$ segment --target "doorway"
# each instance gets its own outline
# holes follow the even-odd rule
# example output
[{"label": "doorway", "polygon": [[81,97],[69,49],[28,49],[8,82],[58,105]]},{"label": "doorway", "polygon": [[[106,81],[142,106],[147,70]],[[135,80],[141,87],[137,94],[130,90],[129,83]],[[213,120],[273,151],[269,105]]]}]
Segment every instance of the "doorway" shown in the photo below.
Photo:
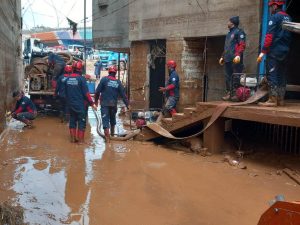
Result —
[{"label": "doorway", "polygon": [[150,86],[149,93],[149,108],[154,109],[160,109],[163,107],[164,101],[164,97],[162,93],[158,91],[160,86],[161,87],[165,87],[166,61],[166,40],[152,40],[154,41],[150,41],[150,54],[148,59],[149,71],[149,82]]}]

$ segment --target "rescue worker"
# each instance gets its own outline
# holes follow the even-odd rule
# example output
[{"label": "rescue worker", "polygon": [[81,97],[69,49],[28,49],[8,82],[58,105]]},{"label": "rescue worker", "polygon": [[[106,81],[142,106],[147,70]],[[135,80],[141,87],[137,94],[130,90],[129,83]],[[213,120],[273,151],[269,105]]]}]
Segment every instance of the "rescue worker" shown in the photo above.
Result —
[{"label": "rescue worker", "polygon": [[73,143],[78,141],[79,145],[84,143],[84,136],[86,125],[86,119],[85,102],[86,100],[93,109],[98,110],[92,99],[88,90],[88,87],[85,78],[81,74],[83,67],[81,60],[73,64],[73,71],[67,79],[66,82],[66,98],[70,113],[70,118],[69,125],[71,141]]},{"label": "rescue worker", "polygon": [[33,102],[27,97],[26,97],[22,91],[16,91],[14,92],[13,93],[13,97],[16,101],[15,109],[14,110],[11,114],[11,116],[15,119],[24,123],[25,125],[25,127],[31,128],[33,125],[32,120],[34,120],[36,118],[37,114],[37,110]]},{"label": "rescue worker", "polygon": [[225,73],[226,91],[226,95],[221,98],[225,101],[230,100],[235,101],[237,100],[235,90],[239,85],[239,76],[233,77],[233,73],[242,73],[244,68],[243,61],[243,54],[245,50],[246,44],[246,35],[243,30],[238,27],[240,22],[238,16],[234,16],[229,19],[228,26],[229,31],[226,37],[223,55],[221,57],[219,61],[219,65],[225,65]]},{"label": "rescue worker", "polygon": [[110,142],[110,133],[112,137],[115,132],[117,105],[118,97],[121,96],[124,103],[128,110],[130,109],[129,103],[125,93],[125,90],[120,80],[119,81],[116,77],[117,70],[116,66],[110,66],[108,69],[108,76],[102,78],[99,84],[96,89],[95,94],[95,98],[96,106],[98,105],[99,97],[100,99],[101,109],[101,113],[106,142]]},{"label": "rescue worker", "polygon": [[94,65],[95,69],[94,74],[98,80],[100,77],[102,68],[102,64],[101,60],[98,60]]},{"label": "rescue worker", "polygon": [[67,118],[69,114],[68,109],[66,102],[66,89],[65,91],[66,85],[66,81],[70,74],[72,73],[73,69],[71,65],[66,65],[64,71],[66,72],[60,76],[57,81],[57,85],[55,91],[55,96],[58,96],[60,103],[60,114],[61,122],[67,121],[69,119]]},{"label": "rescue worker", "polygon": [[177,65],[175,61],[174,60],[170,60],[167,62],[167,66],[169,74],[169,79],[166,87],[160,87],[159,90],[161,92],[166,93],[167,100],[163,110],[163,114],[165,115],[169,112],[172,115],[176,114],[176,107],[177,103],[179,100],[179,90],[180,86],[179,81],[179,77],[176,71],[176,67]]},{"label": "rescue worker", "polygon": [[285,2],[284,0],[270,0],[269,4],[271,15],[268,25],[268,29],[262,49],[260,54],[257,59],[258,64],[262,62],[264,55],[267,55],[266,61],[266,65],[267,75],[266,77],[268,85],[269,93],[269,99],[264,103],[259,103],[259,105],[272,107],[273,106],[283,106],[286,89],[286,82],[285,71],[286,59],[289,52],[292,37],[291,32],[282,29],[282,22],[290,22],[292,19],[283,9]]},{"label": "rescue worker", "polygon": [[55,78],[56,82],[60,76],[63,75],[65,66],[66,65],[63,58],[58,55],[51,52],[48,57],[48,64],[50,68],[53,68],[53,77]]}]

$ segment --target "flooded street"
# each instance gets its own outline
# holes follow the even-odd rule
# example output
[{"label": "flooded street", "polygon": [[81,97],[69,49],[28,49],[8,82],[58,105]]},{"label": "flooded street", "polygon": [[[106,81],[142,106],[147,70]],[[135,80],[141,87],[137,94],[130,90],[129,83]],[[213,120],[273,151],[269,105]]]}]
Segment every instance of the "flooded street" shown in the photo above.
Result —
[{"label": "flooded street", "polygon": [[9,200],[22,206],[25,210],[25,221],[31,224],[54,224],[127,225],[143,224],[152,225],[191,225],[195,224],[208,225],[250,225],[257,224],[261,214],[268,208],[268,203],[275,195],[282,194],[289,201],[299,200],[300,188],[286,176],[275,174],[278,168],[269,162],[265,164],[247,160],[248,170],[243,170],[231,167],[226,163],[222,162],[222,156],[203,157],[169,149],[152,143],[130,142],[116,142],[106,145],[96,132],[96,120],[90,112],[89,125],[85,135],[87,144],[82,146],[69,143],[68,125],[60,123],[58,118],[41,116],[35,121],[35,129],[23,129],[20,123],[12,121],[2,136],[0,147],[0,197],[1,201]]}]

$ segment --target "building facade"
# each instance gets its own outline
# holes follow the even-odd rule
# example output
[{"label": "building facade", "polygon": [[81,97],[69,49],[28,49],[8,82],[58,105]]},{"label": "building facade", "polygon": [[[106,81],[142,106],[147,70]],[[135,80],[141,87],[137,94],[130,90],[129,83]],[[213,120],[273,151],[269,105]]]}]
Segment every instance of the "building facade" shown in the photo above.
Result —
[{"label": "building facade", "polygon": [[21,82],[22,84],[22,71],[21,48],[21,0],[2,0],[0,6],[0,17],[1,21],[0,32],[0,93],[1,97],[0,102],[0,131],[1,133],[5,126],[5,112],[11,109],[12,103],[12,92],[20,87]]},{"label": "building facade", "polygon": [[[107,14],[95,13],[95,18],[101,17],[108,19],[112,17],[120,22],[117,26],[110,26],[106,32],[107,25],[94,19],[93,23],[94,29],[99,29],[102,33],[94,31],[93,41],[100,47],[104,45],[100,38],[117,36],[118,29],[121,24],[123,30],[128,30],[128,37],[125,31],[118,41],[122,47],[127,47],[124,42],[129,43],[130,51],[130,98],[134,108],[161,108],[163,103],[163,96],[158,92],[158,88],[165,85],[168,76],[165,64],[170,58],[177,62],[177,70],[180,76],[181,83],[180,87],[181,93],[178,107],[179,111],[184,107],[194,106],[196,102],[201,101],[219,100],[224,93],[225,82],[223,69],[217,62],[223,51],[225,36],[228,31],[227,25],[229,18],[236,15],[240,16],[242,29],[247,33],[247,46],[245,56],[245,71],[249,73],[256,73],[257,68],[256,59],[259,50],[262,6],[261,1],[236,0],[154,0],[150,1],[142,0],[129,0],[113,10],[107,10]],[[108,9],[114,7],[115,1],[106,1]],[[94,0],[94,4],[102,2]],[[120,18],[115,13],[122,14]],[[117,44],[112,43],[111,47]],[[129,20],[121,19],[125,17]]]},{"label": "building facade", "polygon": [[129,33],[128,24],[129,26],[129,0],[93,0],[93,39],[95,48],[100,49],[113,50],[119,52],[129,52],[130,44],[128,35]]}]

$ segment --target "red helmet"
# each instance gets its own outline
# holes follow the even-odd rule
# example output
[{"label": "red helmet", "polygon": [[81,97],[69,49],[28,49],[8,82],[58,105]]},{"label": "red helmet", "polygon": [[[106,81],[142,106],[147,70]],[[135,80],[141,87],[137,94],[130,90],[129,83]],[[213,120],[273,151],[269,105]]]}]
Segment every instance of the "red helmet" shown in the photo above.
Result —
[{"label": "red helmet", "polygon": [[64,70],[65,70],[66,73],[71,73],[73,69],[71,65],[66,65]]},{"label": "red helmet", "polygon": [[108,73],[117,73],[117,69],[116,66],[110,66],[108,69]]},{"label": "red helmet", "polygon": [[72,67],[77,71],[82,71],[83,67],[83,63],[80,61],[76,62],[73,62]]},{"label": "red helmet", "polygon": [[174,60],[170,60],[167,62],[167,66],[175,69],[177,65],[175,61]]},{"label": "red helmet", "polygon": [[279,6],[280,6],[284,5],[286,1],[284,0],[270,0],[269,2],[269,6],[271,6],[275,4]]}]

